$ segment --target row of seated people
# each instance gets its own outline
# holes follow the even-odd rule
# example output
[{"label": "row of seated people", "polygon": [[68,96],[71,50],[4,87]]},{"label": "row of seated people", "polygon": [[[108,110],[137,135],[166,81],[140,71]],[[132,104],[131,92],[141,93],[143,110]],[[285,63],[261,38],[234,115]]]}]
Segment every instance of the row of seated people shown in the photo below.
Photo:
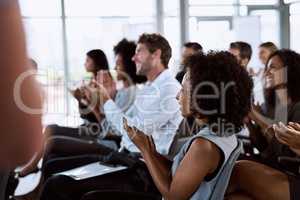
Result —
[{"label": "row of seated people", "polygon": [[[39,199],[82,199],[86,193],[95,190],[109,191],[138,192],[148,194],[154,199],[213,199],[222,199],[231,174],[231,165],[224,175],[224,169],[230,165],[229,161],[239,145],[236,135],[242,132],[246,125],[250,132],[250,141],[261,153],[241,156],[234,169],[225,199],[299,199],[298,190],[300,186],[297,172],[285,164],[280,164],[278,158],[283,156],[296,157],[299,152],[299,125],[294,123],[275,125],[279,121],[299,122],[300,110],[298,85],[300,74],[300,55],[290,50],[277,50],[267,59],[263,77],[265,81],[264,90],[266,103],[262,107],[253,106],[252,95],[253,82],[246,68],[251,56],[251,51],[241,43],[232,43],[230,52],[197,53],[184,59],[185,73],[181,87],[178,81],[173,77],[167,67],[172,52],[168,40],[157,34],[143,34],[136,43],[123,40],[115,47],[117,78],[124,86],[119,90],[109,71],[105,54],[100,50],[92,51],[87,54],[86,69],[94,74],[92,81],[87,85],[72,92],[79,103],[82,116],[87,119],[85,124],[77,128],[62,127],[54,125],[46,128],[44,149],[21,172],[21,176],[28,174],[43,156],[43,178]],[[53,174],[94,162],[104,161],[110,164],[124,164],[124,160],[134,160],[135,164],[124,171],[77,181],[70,177]],[[179,151],[175,151],[176,157],[170,156],[176,136],[181,129],[183,117],[191,120],[197,125],[190,129],[184,129],[186,135],[191,135]],[[110,139],[113,135],[121,136],[121,145]],[[223,189],[218,192],[214,187],[222,181]],[[287,118],[283,120],[284,115],[283,111],[287,111]],[[252,176],[257,173],[261,176]],[[136,85],[142,83],[141,87]]]}]

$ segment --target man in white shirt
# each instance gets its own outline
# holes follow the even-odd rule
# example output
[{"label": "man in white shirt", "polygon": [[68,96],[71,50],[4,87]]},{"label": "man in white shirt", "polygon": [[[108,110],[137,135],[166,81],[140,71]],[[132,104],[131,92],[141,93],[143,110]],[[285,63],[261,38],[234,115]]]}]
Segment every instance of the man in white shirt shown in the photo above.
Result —
[{"label": "man in white shirt", "polygon": [[152,136],[155,142],[157,150],[162,154],[167,155],[174,138],[177,129],[182,119],[178,103],[176,99],[177,94],[181,88],[181,86],[168,69],[168,63],[171,56],[171,48],[167,40],[158,34],[142,34],[139,39],[136,50],[136,53],[132,59],[135,61],[137,68],[137,74],[146,76],[148,81],[137,93],[135,101],[132,107],[124,114],[117,106],[113,100],[103,92],[101,92],[101,97],[105,116],[122,135],[121,147],[131,152],[139,152],[139,151],[129,138],[123,127],[123,117],[127,117],[128,123],[142,130],[146,133]]},{"label": "man in white shirt", "polygon": [[[165,38],[158,34],[144,34],[139,37],[136,53],[133,58],[137,67],[137,74],[143,75],[147,77],[148,81],[136,94],[136,98],[133,104],[125,114],[109,96],[114,87],[109,88],[99,85],[94,94],[98,94],[96,99],[99,100],[96,105],[104,108],[103,111],[107,120],[122,134],[122,148],[119,150],[132,153],[139,152],[137,148],[131,141],[123,127],[123,118],[126,118],[129,124],[138,128],[153,137],[157,150],[162,154],[167,155],[175,135],[182,118],[176,96],[181,88],[179,82],[175,79],[167,68],[169,60],[171,56],[171,47]],[[43,189],[40,200],[69,200],[80,199],[86,192],[99,189],[104,189],[116,191],[122,191],[126,188],[126,192],[135,191],[146,191],[152,195],[160,196],[156,189],[145,165],[139,165],[138,169],[122,171],[118,173],[112,173],[84,180],[78,182],[71,178],[64,176],[54,176],[48,179]],[[124,165],[125,153],[113,153],[114,157],[111,161],[115,164],[119,164]],[[136,188],[126,187],[129,180]],[[108,153],[104,146],[103,151],[104,155]],[[101,72],[100,75],[105,75],[105,72]],[[127,166],[130,159],[128,155]],[[133,162],[142,162],[138,160]],[[113,150],[108,151],[113,152]]]}]

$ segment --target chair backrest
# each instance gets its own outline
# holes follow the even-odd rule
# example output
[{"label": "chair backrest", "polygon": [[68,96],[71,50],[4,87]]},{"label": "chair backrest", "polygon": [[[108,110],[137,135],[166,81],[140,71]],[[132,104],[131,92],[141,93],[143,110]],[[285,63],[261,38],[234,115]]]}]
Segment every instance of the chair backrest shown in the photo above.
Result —
[{"label": "chair backrest", "polygon": [[6,173],[0,172],[0,199],[3,200],[5,199],[5,194],[7,186],[8,179],[9,177],[9,173]]},{"label": "chair backrest", "polygon": [[103,199],[118,200],[122,199],[139,200],[160,200],[163,198],[159,195],[145,193],[120,191],[106,190],[108,191],[93,191],[85,194],[81,199],[82,200],[96,200]]},{"label": "chair backrest", "polygon": [[238,141],[238,145],[237,146],[231,154],[221,172],[214,188],[211,195],[210,200],[220,200],[224,199],[224,197],[227,187],[228,186],[231,174],[236,161],[238,158],[242,149],[242,142],[240,141]]}]

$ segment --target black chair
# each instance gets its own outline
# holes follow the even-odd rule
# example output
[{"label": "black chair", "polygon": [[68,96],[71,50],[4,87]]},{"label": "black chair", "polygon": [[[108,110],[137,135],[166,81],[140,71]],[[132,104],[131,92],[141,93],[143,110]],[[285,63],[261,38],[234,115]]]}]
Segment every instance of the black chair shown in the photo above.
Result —
[{"label": "black chair", "polygon": [[7,185],[9,177],[9,173],[5,172],[0,172],[0,199],[2,200],[6,199],[6,193]]},{"label": "black chair", "polygon": [[294,157],[280,156],[279,158],[278,156],[278,161],[281,165],[285,166],[289,166],[287,167],[292,171],[294,175],[299,176],[300,176],[300,158],[298,157]]},{"label": "black chair", "polygon": [[150,194],[146,193],[134,192],[116,191],[112,190],[107,190],[105,191],[93,191],[86,194],[80,199],[83,200],[100,200],[104,199],[115,200],[161,200],[162,198],[161,196],[157,195]]}]

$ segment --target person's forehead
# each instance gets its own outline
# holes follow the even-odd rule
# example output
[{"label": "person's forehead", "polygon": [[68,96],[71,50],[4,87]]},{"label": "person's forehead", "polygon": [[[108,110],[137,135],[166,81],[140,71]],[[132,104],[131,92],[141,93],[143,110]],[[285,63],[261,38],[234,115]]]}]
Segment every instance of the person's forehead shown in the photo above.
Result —
[{"label": "person's forehead", "polygon": [[116,54],[115,58],[117,62],[122,60],[122,55],[120,54]]},{"label": "person's forehead", "polygon": [[240,59],[240,53],[239,49],[234,48],[230,48],[229,51],[230,53],[238,59]]},{"label": "person's forehead", "polygon": [[268,49],[264,47],[261,47],[259,48],[260,52],[269,52],[269,49]]},{"label": "person's forehead", "polygon": [[240,53],[239,49],[235,48],[231,48],[230,47],[229,52],[235,55],[239,55]]},{"label": "person's forehead", "polygon": [[276,66],[274,65],[278,64],[278,62],[280,62],[279,58],[276,56],[275,56],[271,58],[270,59],[268,63],[268,68],[271,66]]},{"label": "person's forehead", "polygon": [[280,57],[276,55],[274,56],[271,58],[270,57],[270,62],[268,63],[277,64],[282,64],[282,60],[279,58]]},{"label": "person's forehead", "polygon": [[192,48],[188,47],[183,47],[183,52],[188,52],[191,53],[196,51]]},{"label": "person's forehead", "polygon": [[147,46],[146,45],[142,43],[138,43],[136,49],[137,50],[142,50],[147,49]]}]

